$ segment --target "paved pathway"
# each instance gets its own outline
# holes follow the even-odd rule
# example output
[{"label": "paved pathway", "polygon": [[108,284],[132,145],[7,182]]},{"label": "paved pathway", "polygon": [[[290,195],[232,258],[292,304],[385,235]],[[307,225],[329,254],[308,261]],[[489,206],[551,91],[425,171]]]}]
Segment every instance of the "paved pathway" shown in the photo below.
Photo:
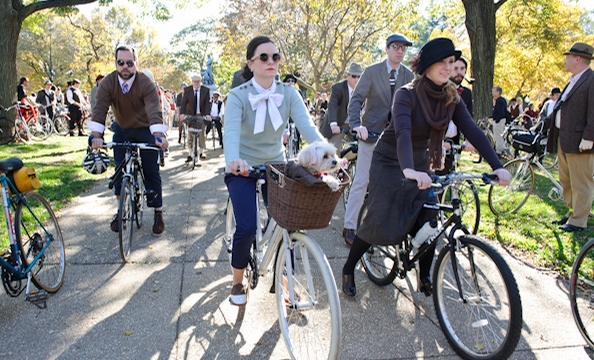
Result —
[{"label": "paved pathway", "polygon": [[[90,191],[82,195],[60,213],[59,218],[67,248],[67,270],[65,283],[61,290],[48,300],[48,310],[40,310],[19,298],[9,298],[5,293],[0,293],[0,359],[281,359],[288,358],[278,327],[273,295],[267,293],[272,276],[266,276],[256,290],[250,293],[250,301],[243,310],[228,303],[231,281],[227,254],[222,248],[226,191],[223,181],[223,156],[220,148],[210,152],[200,168],[190,171],[183,164],[186,154],[174,143],[163,172],[166,232],[160,237],[151,236],[152,213],[145,214],[145,227],[135,234],[131,264],[122,265],[119,255],[117,236],[109,230],[108,224],[116,209],[114,198],[103,180]],[[340,295],[343,320],[343,346],[340,359],[404,359],[425,358],[458,359],[439,328],[431,299],[412,291],[406,280],[397,279],[393,285],[381,288],[371,283],[360,269],[356,273],[358,296],[353,300]],[[524,323],[521,340],[512,359],[592,359],[574,324],[569,307],[567,281],[537,271],[506,255],[518,282],[523,303]],[[349,250],[341,240],[343,208],[339,202],[330,228],[309,232],[321,245],[328,257],[339,286],[341,269]]]}]

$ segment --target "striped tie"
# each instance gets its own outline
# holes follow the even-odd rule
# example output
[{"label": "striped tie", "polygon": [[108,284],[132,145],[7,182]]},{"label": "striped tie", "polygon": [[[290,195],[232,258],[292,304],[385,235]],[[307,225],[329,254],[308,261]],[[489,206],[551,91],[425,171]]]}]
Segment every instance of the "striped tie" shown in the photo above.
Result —
[{"label": "striped tie", "polygon": [[122,88],[123,93],[126,94],[128,93],[129,89],[129,85],[127,83],[123,83]]},{"label": "striped tie", "polygon": [[390,84],[392,97],[394,95],[395,87],[396,82],[395,75],[396,70],[392,69],[390,72]]}]

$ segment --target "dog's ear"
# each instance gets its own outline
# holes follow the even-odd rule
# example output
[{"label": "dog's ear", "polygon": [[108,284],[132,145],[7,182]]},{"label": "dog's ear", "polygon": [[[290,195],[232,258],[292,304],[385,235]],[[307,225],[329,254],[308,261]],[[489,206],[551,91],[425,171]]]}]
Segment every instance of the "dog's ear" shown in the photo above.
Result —
[{"label": "dog's ear", "polygon": [[299,165],[300,165],[306,168],[311,168],[313,163],[314,163],[315,152],[314,148],[310,145],[302,149],[301,150],[298,155],[298,160],[297,158]]}]

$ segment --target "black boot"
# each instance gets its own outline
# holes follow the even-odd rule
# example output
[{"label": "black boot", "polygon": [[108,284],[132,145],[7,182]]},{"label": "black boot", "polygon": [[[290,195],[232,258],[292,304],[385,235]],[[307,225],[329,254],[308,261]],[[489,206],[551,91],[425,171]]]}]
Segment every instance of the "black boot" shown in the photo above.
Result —
[{"label": "black boot", "polygon": [[342,291],[347,295],[353,298],[356,294],[356,288],[354,280],[354,274],[349,275],[343,274]]}]

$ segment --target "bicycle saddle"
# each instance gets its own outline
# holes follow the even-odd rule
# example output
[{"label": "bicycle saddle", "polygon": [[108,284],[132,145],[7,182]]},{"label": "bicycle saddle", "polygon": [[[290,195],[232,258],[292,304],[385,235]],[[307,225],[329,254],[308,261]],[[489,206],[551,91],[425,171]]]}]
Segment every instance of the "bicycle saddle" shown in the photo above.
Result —
[{"label": "bicycle saddle", "polygon": [[0,160],[0,171],[7,172],[17,170],[23,167],[23,163],[21,159],[16,157],[14,157],[4,160]]}]

